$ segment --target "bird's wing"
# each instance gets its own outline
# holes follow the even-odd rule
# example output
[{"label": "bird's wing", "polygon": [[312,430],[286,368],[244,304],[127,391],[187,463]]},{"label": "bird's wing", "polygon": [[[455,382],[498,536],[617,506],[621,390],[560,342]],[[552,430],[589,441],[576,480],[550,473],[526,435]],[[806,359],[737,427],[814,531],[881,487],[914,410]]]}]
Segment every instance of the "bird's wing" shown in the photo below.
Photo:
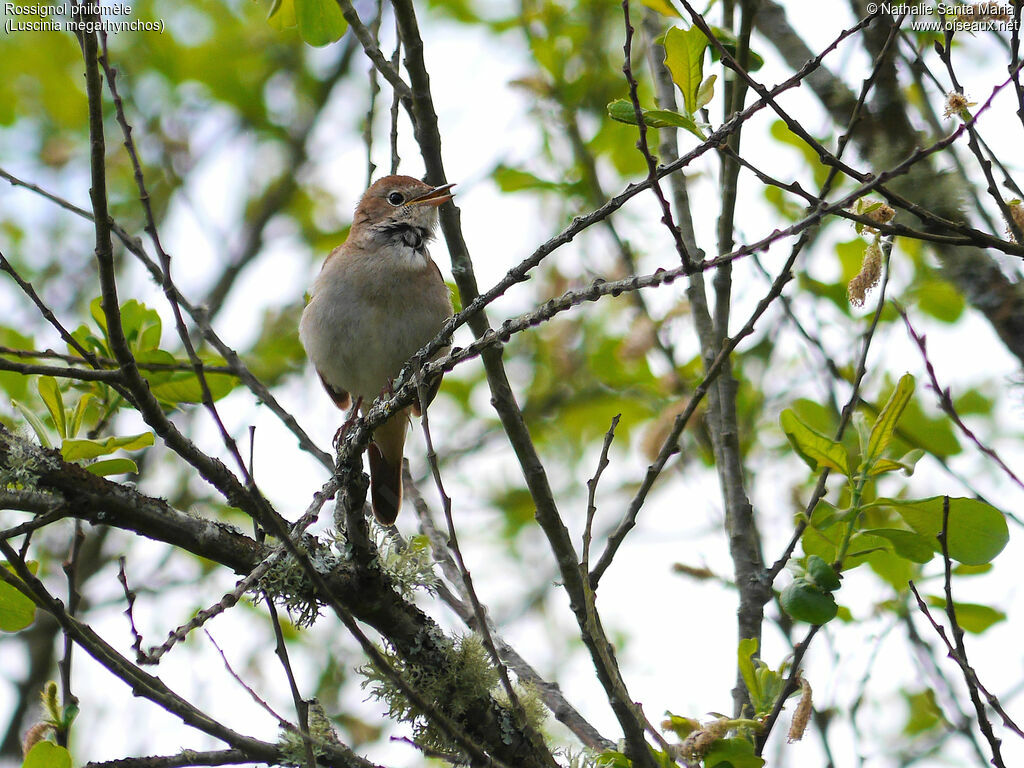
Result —
[{"label": "bird's wing", "polygon": [[348,392],[332,385],[326,380],[322,373],[317,371],[319,377],[325,390],[339,409],[345,410],[351,405],[351,398]]}]

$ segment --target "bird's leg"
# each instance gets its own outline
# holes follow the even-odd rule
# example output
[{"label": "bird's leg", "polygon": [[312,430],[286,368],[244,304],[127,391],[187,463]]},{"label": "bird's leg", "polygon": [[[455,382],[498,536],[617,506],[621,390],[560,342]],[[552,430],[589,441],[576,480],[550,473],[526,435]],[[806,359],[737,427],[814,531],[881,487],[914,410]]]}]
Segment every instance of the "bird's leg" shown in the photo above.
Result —
[{"label": "bird's leg", "polygon": [[341,443],[348,431],[352,426],[358,416],[359,410],[361,406],[363,398],[359,395],[353,404],[348,416],[341,426],[340,426],[335,435],[332,442],[335,451],[339,450]]}]

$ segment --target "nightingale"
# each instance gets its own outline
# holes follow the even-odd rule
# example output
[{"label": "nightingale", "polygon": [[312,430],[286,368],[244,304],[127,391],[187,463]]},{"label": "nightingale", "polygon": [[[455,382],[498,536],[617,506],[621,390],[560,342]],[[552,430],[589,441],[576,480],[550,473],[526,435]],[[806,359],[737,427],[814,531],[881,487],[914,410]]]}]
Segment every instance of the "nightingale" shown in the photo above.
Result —
[{"label": "nightingale", "polygon": [[[437,222],[437,207],[452,198],[452,184],[434,187],[409,176],[391,175],[374,182],[360,199],[347,240],[329,254],[316,280],[299,324],[300,339],[326,391],[339,409],[347,409],[355,398],[351,419],[358,409],[365,413],[374,399],[390,387],[406,362],[435,336],[453,312],[449,290],[427,249]],[[377,520],[386,526],[394,523],[402,502],[402,459],[410,407],[397,412],[375,429],[368,450],[372,510]],[[440,377],[432,382],[427,395],[432,399],[440,385]],[[416,414],[429,403],[417,403],[410,408]]]}]

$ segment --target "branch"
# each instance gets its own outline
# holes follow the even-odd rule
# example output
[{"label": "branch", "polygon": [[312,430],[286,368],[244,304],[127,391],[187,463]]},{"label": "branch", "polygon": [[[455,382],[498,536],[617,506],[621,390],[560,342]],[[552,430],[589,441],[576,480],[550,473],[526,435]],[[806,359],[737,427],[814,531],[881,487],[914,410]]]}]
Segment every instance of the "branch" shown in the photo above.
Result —
[{"label": "branch", "polygon": [[164,441],[167,446],[199,471],[202,477],[221,492],[229,503],[240,508],[272,530],[283,528],[285,523],[256,490],[243,487],[222,462],[203,453],[173,425],[150,390],[148,382],[141,376],[121,323],[106,190],[105,144],[103,126],[101,79],[99,72],[99,54],[96,32],[82,34],[81,41],[85,64],[91,149],[90,160],[92,185],[90,191],[95,232],[95,254],[99,270],[103,309],[111,350],[120,365],[125,384],[142,418]]},{"label": "branch", "polygon": [[917,333],[910,322],[909,317],[904,307],[897,304],[897,308],[905,324],[908,333],[919,349],[931,384],[931,388],[935,393],[939,406],[950,418],[967,438],[984,454],[993,460],[1017,486],[1024,490],[1024,482],[1010,468],[993,449],[982,443],[972,430],[966,426],[956,409],[949,388],[942,388],[938,381],[933,364],[927,352],[925,335]]},{"label": "branch", "polygon": [[0,356],[0,370],[15,372],[25,375],[40,375],[81,381],[102,382],[115,385],[123,380],[119,370],[99,370],[60,366],[56,366],[26,363],[16,363]]},{"label": "branch", "polygon": [[540,762],[558,768],[542,737],[530,721],[512,684],[506,667],[499,656],[487,621],[485,612],[474,587],[472,577],[461,552],[452,514],[451,498],[446,494],[430,430],[428,413],[430,398],[421,367],[416,364],[416,384],[418,399],[422,405],[421,424],[427,450],[427,458],[441,501],[448,532],[448,547],[454,556],[462,583],[476,619],[477,630],[499,674],[501,682],[517,719],[519,727],[525,731],[531,746]]},{"label": "branch", "polygon": [[622,70],[628,84],[630,100],[632,104],[638,127],[638,140],[636,146],[644,158],[648,168],[648,180],[662,210],[662,222],[669,231],[674,241],[675,247],[684,268],[688,269],[692,267],[692,259],[684,242],[680,229],[675,225],[670,206],[661,187],[657,172],[657,163],[650,151],[647,139],[647,126],[639,100],[637,82],[632,72],[631,52],[634,29],[630,20],[629,0],[622,0],[622,6],[625,26],[624,59]]},{"label": "branch", "polygon": [[[937,251],[943,265],[944,274],[985,317],[1012,354],[1024,362],[1024,288],[1010,281],[995,260],[981,249],[941,247]],[[864,124],[854,137],[861,154],[879,165],[888,164],[890,157],[911,152],[919,143],[919,138],[909,119],[890,110],[885,119],[868,114]],[[763,0],[755,24],[792,68],[800,68],[812,52],[787,22],[783,8],[772,0]],[[960,192],[930,166],[926,166],[905,181],[902,188],[916,200],[933,199],[945,218],[950,221],[962,219],[959,207]],[[853,107],[854,97],[840,80],[823,69],[818,69],[807,81],[837,123],[845,124]],[[1024,101],[1019,86],[1020,60],[1015,54],[1008,68],[1021,104],[1019,113],[1024,121]],[[896,108],[903,99],[895,99],[890,106]],[[1016,8],[1014,17],[1020,19],[1020,9]]]},{"label": "branch", "polygon": [[[642,714],[625,692],[625,686],[595,611],[588,609],[586,597],[588,586],[584,582],[568,531],[560,517],[548,479],[507,378],[499,348],[488,348],[481,352],[493,403],[518,460],[527,486],[536,505],[536,518],[548,539],[556,560],[585,644],[589,650],[599,678],[625,734],[628,755],[639,768],[653,768],[653,762],[643,735]],[[438,184],[446,182],[441,153],[441,140],[423,56],[423,45],[411,0],[395,0],[393,4],[406,53],[405,61],[412,85],[415,134],[427,171],[427,178]],[[440,221],[453,263],[453,271],[464,305],[479,297],[471,260],[460,226],[458,209],[449,201],[440,208]],[[491,330],[481,305],[470,314],[463,312],[478,340]]]},{"label": "branch", "polygon": [[[307,599],[329,605],[355,637],[372,661],[393,679],[414,705],[465,749],[486,764],[522,767],[537,765],[519,754],[520,741],[510,743],[502,708],[485,692],[460,716],[466,718],[456,725],[443,711],[448,702],[429,702],[410,688],[355,622],[363,620],[385,636],[396,653],[407,663],[433,669],[447,669],[451,645],[441,629],[415,605],[398,596],[385,572],[377,568],[366,570],[338,557],[326,546],[307,536],[302,539],[303,551],[293,542],[314,519],[328,492],[319,494],[290,537],[287,531],[275,534],[309,581]],[[61,493],[71,514],[89,522],[114,526],[162,541],[228,567],[255,580],[252,573],[282,552],[268,549],[231,527],[183,514],[161,500],[149,498],[130,487],[107,481],[63,460],[57,452],[41,448],[13,434],[0,424],[0,465],[10,465],[12,449],[19,465],[30,474],[37,488]],[[176,636],[202,624],[208,618],[204,613],[171,635]],[[310,557],[333,564],[327,573],[321,573],[310,563]],[[473,740],[483,743],[498,756],[487,757]],[[162,649],[154,649],[149,655],[163,653]],[[333,480],[327,487],[336,488]]]},{"label": "branch", "polygon": [[[176,298],[178,293],[171,275],[171,257],[162,246],[139,158],[116,83],[117,72],[109,63],[105,32],[101,32],[99,37],[101,44],[100,64],[104,71],[115,108],[115,115],[123,134],[123,143],[129,157],[146,222],[146,230],[159,257],[162,270],[162,288],[171,308],[179,338],[191,363],[201,391],[203,405],[209,413],[220,433],[223,443],[235,460],[246,484],[246,488],[258,501],[262,499],[233,438],[228,431],[219,414],[205,374],[203,364],[196,352],[182,314],[182,310]],[[276,514],[267,503],[258,504],[263,514],[271,515]],[[124,352],[131,356],[126,344],[118,358],[122,365],[126,358]],[[104,247],[113,247],[108,229]],[[114,343],[112,334],[112,345],[116,354],[118,345]],[[112,276],[109,281],[109,289],[113,288]],[[116,293],[112,302],[116,306]],[[131,373],[127,377],[131,386]]]},{"label": "branch", "polygon": [[378,71],[382,74],[392,87],[397,96],[407,104],[412,98],[412,92],[409,85],[403,80],[397,70],[381,52],[372,33],[361,21],[350,0],[336,0],[353,33],[362,46],[365,53]]},{"label": "branch", "polygon": [[[614,748],[614,743],[601,735],[565,698],[557,684],[546,680],[511,646],[501,637],[485,611],[484,616],[500,657],[515,673],[518,679],[526,682],[534,687],[549,710],[587,747],[596,751],[607,751]],[[434,523],[429,509],[407,467],[403,467],[403,481],[420,522],[421,530],[429,537],[434,554],[448,578],[457,586],[460,582],[458,567],[451,556],[447,554],[448,547],[447,540]],[[478,632],[476,612],[457,597],[445,585],[439,584],[438,595],[470,629]]]},{"label": "branch", "polygon": [[208,766],[239,765],[253,762],[252,757],[241,750],[231,749],[224,750],[201,752],[185,750],[176,755],[166,756],[154,756],[138,757],[85,763],[81,768],[187,768],[191,766]]},{"label": "branch", "polygon": [[[68,614],[59,600],[53,597],[6,541],[0,540],[0,551],[12,566],[14,575],[0,568],[0,579],[22,592],[41,608],[55,617],[65,632],[69,636],[100,664],[131,687],[133,692],[150,700],[185,723],[244,752],[257,762],[276,763],[282,759],[275,745],[244,736],[226,727],[176,694],[159,679],[146,673],[128,661],[89,627]],[[330,749],[329,762],[340,768],[367,768],[370,764],[343,748]]]},{"label": "branch", "polygon": [[[871,322],[863,335],[862,347],[852,393],[843,410],[835,440],[840,441],[850,421],[859,399],[860,386],[866,373],[867,356],[882,315],[890,273],[889,264],[892,241],[883,242],[884,270],[878,298]],[[798,688],[801,662],[813,638],[822,625],[813,625],[809,629],[804,641],[795,645],[791,670],[770,714],[765,719],[756,741],[756,751],[760,756],[775,724],[780,716],[786,700]],[[773,583],[790,558],[805,529],[808,525],[818,502],[824,495],[829,471],[826,467],[819,477],[818,482],[805,511],[784,553],[767,571],[769,583]]]},{"label": "branch", "polygon": [[1024,733],[1003,709],[997,698],[987,691],[970,665],[964,641],[964,631],[958,622],[952,592],[952,566],[948,546],[949,498],[945,496],[943,506],[943,524],[939,537],[944,563],[944,583],[946,611],[953,637],[952,643],[943,628],[935,621],[912,581],[910,586],[918,605],[946,646],[949,655],[960,667],[977,715],[978,725],[992,751],[992,763],[997,766],[1004,766],[1001,755],[1000,740],[994,733],[981,699],[983,694],[989,705],[1002,717],[1004,725],[1023,739]]}]

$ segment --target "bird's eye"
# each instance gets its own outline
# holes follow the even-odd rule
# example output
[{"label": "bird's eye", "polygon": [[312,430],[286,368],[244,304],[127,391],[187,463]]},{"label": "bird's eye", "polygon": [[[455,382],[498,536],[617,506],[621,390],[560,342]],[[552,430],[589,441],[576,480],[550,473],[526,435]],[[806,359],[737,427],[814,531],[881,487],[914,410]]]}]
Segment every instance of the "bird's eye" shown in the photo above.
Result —
[{"label": "bird's eye", "polygon": [[394,206],[398,206],[402,204],[405,200],[404,196],[400,192],[392,191],[387,196],[387,200],[390,204]]}]

